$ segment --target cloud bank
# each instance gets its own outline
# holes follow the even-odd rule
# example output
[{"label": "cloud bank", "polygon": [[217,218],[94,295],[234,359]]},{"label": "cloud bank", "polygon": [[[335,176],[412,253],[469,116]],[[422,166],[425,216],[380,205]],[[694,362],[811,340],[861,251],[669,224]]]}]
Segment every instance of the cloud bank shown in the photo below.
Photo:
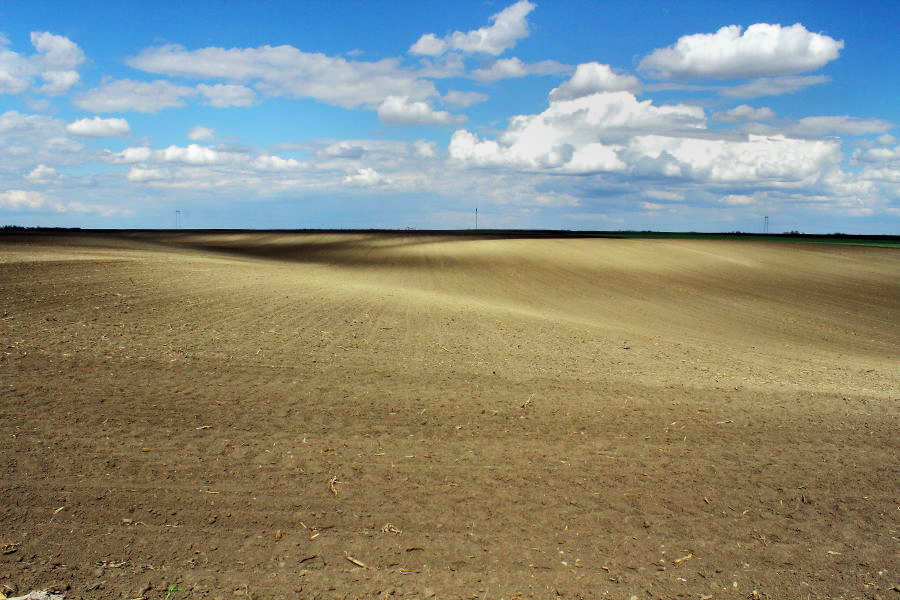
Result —
[{"label": "cloud bank", "polygon": [[[895,215],[900,212],[900,153],[892,121],[865,115],[823,114],[791,106],[789,97],[763,102],[748,99],[802,93],[813,97],[832,80],[813,72],[840,58],[845,42],[802,26],[759,23],[685,35],[643,57],[632,71],[594,59],[570,65],[532,53],[537,44],[522,44],[529,60],[506,54],[532,34],[537,5],[521,0],[492,15],[484,27],[421,35],[403,56],[362,61],[363,51],[333,56],[288,45],[189,48],[178,43],[149,47],[124,60],[133,71],[82,82],[79,71],[88,59],[73,40],[48,32],[31,33],[32,53],[13,52],[7,39],[0,37],[0,93],[14,95],[31,112],[10,110],[0,115],[0,208],[14,213],[120,215],[130,207],[152,206],[146,198],[244,201],[257,198],[362,198],[366,196],[436,198],[448,206],[476,197],[528,219],[569,209],[572,222],[613,224],[632,213],[668,217],[693,211],[715,215],[750,215],[788,205],[800,211],[858,216]],[[317,114],[342,115],[332,133],[313,138],[292,131],[286,138],[248,134],[238,119],[263,115],[278,128],[318,102]],[[524,89],[515,101],[523,114],[512,113],[503,103]]]}]

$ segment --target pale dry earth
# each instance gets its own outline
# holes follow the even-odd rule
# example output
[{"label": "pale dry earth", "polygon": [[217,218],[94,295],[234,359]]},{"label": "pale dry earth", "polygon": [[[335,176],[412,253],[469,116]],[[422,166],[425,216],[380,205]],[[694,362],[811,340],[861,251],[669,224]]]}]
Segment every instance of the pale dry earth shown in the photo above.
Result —
[{"label": "pale dry earth", "polygon": [[163,233],[4,235],[0,240],[0,587],[7,595],[45,588],[64,590],[68,598],[164,599],[169,585],[178,584],[174,598],[716,598],[900,598],[900,250],[746,241],[488,238],[386,234]]}]

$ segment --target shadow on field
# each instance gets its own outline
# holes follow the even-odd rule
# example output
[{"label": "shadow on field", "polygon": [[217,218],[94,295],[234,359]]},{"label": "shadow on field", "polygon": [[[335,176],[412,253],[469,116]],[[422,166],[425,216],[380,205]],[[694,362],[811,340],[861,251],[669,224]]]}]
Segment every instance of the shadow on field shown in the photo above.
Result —
[{"label": "shadow on field", "polygon": [[364,267],[468,267],[478,258],[466,253],[460,254],[453,252],[428,252],[425,247],[441,244],[491,240],[541,239],[584,236],[562,234],[558,232],[484,233],[471,232],[419,231],[398,232],[378,231],[349,232],[345,231],[286,232],[268,231],[206,231],[122,232],[127,238],[166,246],[281,261]]}]

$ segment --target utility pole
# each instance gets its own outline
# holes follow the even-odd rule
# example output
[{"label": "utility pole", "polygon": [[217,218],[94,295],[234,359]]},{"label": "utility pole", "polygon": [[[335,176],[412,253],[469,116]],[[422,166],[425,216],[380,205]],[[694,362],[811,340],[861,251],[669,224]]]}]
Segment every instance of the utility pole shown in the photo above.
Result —
[{"label": "utility pole", "polygon": [[769,217],[765,215],[764,220],[764,234],[768,234],[769,232]]},{"label": "utility pole", "polygon": [[175,214],[175,225],[176,229],[180,229],[181,227],[181,211],[176,209]]},{"label": "utility pole", "polygon": [[475,212],[475,228],[477,231],[478,227],[478,209],[476,205]]}]

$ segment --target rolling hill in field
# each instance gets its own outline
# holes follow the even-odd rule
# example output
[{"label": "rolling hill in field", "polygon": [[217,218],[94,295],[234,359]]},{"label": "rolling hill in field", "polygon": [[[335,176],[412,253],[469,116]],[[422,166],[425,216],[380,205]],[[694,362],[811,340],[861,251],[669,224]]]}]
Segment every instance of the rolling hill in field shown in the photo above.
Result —
[{"label": "rolling hill in field", "polygon": [[864,597],[889,593],[897,572],[898,418],[900,414],[900,251],[891,248],[693,239],[543,238],[390,233],[84,232],[77,234],[10,234],[0,237],[0,393],[2,477],[0,583],[20,590],[67,586],[72,597],[162,598],[174,582],[192,598],[376,598],[630,598]]}]

